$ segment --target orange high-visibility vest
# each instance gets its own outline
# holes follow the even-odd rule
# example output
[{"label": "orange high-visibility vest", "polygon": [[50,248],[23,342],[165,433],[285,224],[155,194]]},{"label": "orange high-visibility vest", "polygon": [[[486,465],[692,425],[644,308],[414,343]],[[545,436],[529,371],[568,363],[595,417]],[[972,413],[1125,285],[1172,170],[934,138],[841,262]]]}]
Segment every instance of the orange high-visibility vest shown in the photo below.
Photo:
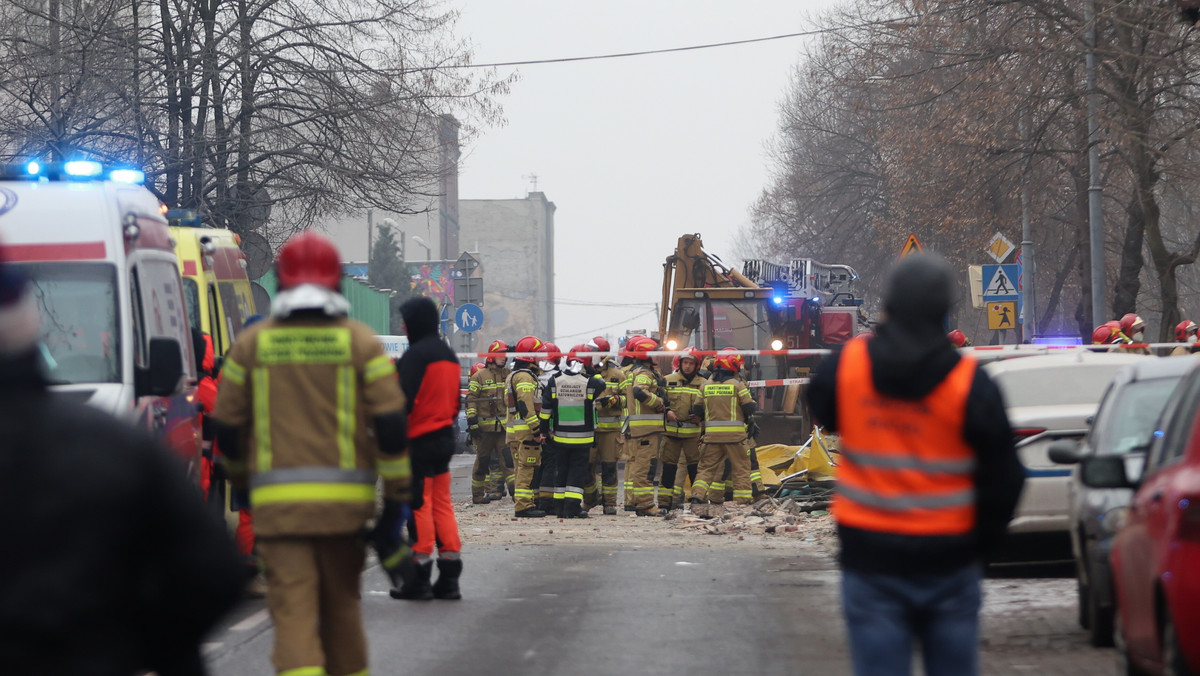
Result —
[{"label": "orange high-visibility vest", "polygon": [[975,527],[974,451],[964,440],[964,423],[967,399],[978,363],[965,355],[941,384],[922,399],[906,400],[881,395],[874,386],[866,339],[852,339],[843,350],[838,367],[836,392],[842,459],[838,467],[838,483],[832,511],[839,524],[866,530],[917,536],[968,534]]}]

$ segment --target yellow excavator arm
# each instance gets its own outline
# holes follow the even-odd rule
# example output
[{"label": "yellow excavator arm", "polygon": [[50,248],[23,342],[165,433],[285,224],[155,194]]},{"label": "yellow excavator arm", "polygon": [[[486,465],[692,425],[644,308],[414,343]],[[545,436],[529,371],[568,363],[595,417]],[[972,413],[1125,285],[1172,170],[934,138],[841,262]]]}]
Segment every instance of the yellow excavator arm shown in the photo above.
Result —
[{"label": "yellow excavator arm", "polygon": [[669,325],[670,315],[683,290],[690,290],[716,287],[757,289],[762,288],[736,270],[725,265],[720,259],[704,250],[700,234],[685,234],[678,239],[676,251],[665,259],[662,298],[659,321],[659,335],[666,336]]}]

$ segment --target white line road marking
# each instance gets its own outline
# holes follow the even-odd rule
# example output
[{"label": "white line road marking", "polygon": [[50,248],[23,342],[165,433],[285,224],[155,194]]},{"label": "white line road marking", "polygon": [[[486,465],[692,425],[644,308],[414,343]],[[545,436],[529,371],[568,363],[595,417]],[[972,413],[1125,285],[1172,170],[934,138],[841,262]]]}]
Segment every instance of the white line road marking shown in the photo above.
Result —
[{"label": "white line road marking", "polygon": [[255,628],[262,623],[268,620],[269,615],[267,609],[261,609],[253,614],[234,625],[231,629],[233,631],[247,631]]}]

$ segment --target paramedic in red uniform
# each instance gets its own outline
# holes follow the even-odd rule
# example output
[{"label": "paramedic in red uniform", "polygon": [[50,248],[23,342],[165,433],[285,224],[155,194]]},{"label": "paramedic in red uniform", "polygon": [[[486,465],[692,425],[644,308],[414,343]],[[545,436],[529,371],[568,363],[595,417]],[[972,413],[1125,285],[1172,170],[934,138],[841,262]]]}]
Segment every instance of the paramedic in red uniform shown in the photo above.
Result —
[{"label": "paramedic in red uniform", "polygon": [[[438,335],[439,317],[437,307],[429,298],[419,297],[405,302],[400,309],[410,346],[399,361],[399,378],[408,406],[410,448],[413,466],[416,543],[413,547],[415,571],[398,590],[392,590],[392,597],[410,600],[461,599],[458,579],[462,570],[461,543],[451,501],[449,464],[455,449],[454,425],[460,406],[460,386],[461,367],[454,352]],[[439,573],[437,581],[430,585],[435,544],[438,550],[437,566]]]}]

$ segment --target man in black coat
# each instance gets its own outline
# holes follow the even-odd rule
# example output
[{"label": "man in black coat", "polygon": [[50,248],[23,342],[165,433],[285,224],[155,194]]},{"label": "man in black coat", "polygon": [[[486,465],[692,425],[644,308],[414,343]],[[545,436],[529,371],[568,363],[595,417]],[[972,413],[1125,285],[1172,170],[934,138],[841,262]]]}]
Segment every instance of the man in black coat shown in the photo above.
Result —
[{"label": "man in black coat", "polygon": [[204,507],[198,488],[186,481],[184,467],[150,437],[93,408],[50,392],[41,370],[37,306],[23,279],[3,261],[4,249],[0,245],[0,514],[0,541],[5,549],[0,561],[0,672],[13,675],[118,676],[153,670],[160,676],[199,676],[205,672],[199,648],[204,635],[238,599],[246,578],[234,547],[221,524]]}]

